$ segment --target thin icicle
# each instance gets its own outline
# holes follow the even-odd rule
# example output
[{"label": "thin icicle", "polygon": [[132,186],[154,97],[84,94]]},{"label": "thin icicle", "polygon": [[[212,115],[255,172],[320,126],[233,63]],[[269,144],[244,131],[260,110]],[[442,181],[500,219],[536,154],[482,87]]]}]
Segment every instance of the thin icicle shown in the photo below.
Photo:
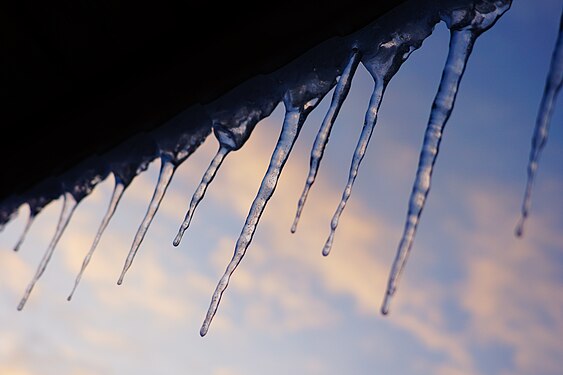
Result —
[{"label": "thin icicle", "polygon": [[161,166],[158,181],[156,186],[147,211],[141,224],[138,229],[117,284],[121,285],[126,272],[129,269],[149,227],[158,209],[163,197],[176,169],[176,164],[167,156],[161,156]]},{"label": "thin icicle", "polygon": [[304,112],[296,108],[286,109],[286,112],[282,129],[278,142],[272,155],[268,169],[262,181],[260,188],[247,216],[244,226],[235,246],[235,251],[232,259],[228,265],[224,274],[218,284],[212,297],[211,303],[200,331],[200,335],[203,336],[208,332],[209,326],[216,312],[222,296],[228,285],[231,276],[244,256],[253,236],[258,223],[266,205],[274,192],[281,172],[290,153],[308,113],[314,108],[315,104],[313,104]]},{"label": "thin icicle", "polygon": [[310,189],[315,181],[323,154],[329,139],[333,125],[348,94],[351,86],[352,79],[360,61],[362,55],[356,48],[352,54],[347,65],[344,70],[333,93],[331,104],[324,119],[314,142],[313,148],[311,152],[309,173],[301,196],[299,200],[297,210],[294,221],[291,228],[291,232],[295,233],[298,223]]},{"label": "thin icicle", "polygon": [[364,156],[377,120],[377,116],[385,88],[383,80],[377,78],[375,85],[365,117],[363,128],[357,145],[354,154],[351,165],[347,184],[343,192],[341,200],[332,218],[331,223],[330,233],[321,253],[326,257],[330,252],[334,238],[334,235],[338,225],[339,219],[351,194],[352,188],[358,172],[359,167]]},{"label": "thin icicle", "polygon": [[67,299],[69,302],[73,296],[85,270],[88,265],[105,229],[109,223],[125,190],[126,186],[120,178],[114,175],[115,180],[115,184],[108,208],[89,251],[84,259],[80,270],[77,276],[72,290]]},{"label": "thin icicle", "polygon": [[26,237],[27,234],[30,228],[36,217],[36,215],[31,212],[30,212],[29,216],[23,231],[20,236],[16,244],[13,249],[14,251],[18,251]]},{"label": "thin icicle", "polygon": [[206,171],[192,198],[184,220],[179,229],[179,231],[173,242],[173,246],[178,246],[184,233],[190,225],[195,210],[205,194],[207,187],[213,180],[226,155],[230,152],[230,149],[222,145],[221,145],[218,151]]},{"label": "thin icicle", "polygon": [[67,192],[64,195],[63,205],[60,216],[54,236],[45,253],[37,270],[35,275],[26,290],[17,308],[18,310],[22,310],[29,297],[34,286],[45,270],[50,260],[56,246],[58,242],[69,222],[78,203],[71,193]]},{"label": "thin icicle", "polygon": [[434,100],[419,161],[416,177],[410,198],[407,219],[390,275],[387,289],[382,309],[382,314],[388,314],[390,300],[395,292],[397,284],[404,267],[412,245],[417,227],[431,184],[431,177],[445,126],[453,109],[458,88],[477,35],[471,30],[452,30],[449,51],[437,94]]},{"label": "thin icicle", "polygon": [[518,237],[522,236],[524,223],[528,215],[531,203],[531,197],[532,189],[538,166],[538,161],[542,151],[547,141],[550,123],[558,93],[562,86],[563,74],[563,13],[562,15],[558,37],[552,57],[551,64],[537,118],[534,133],[532,140],[532,144],[527,171],[527,182],[521,210],[521,217],[517,226],[515,232]]}]

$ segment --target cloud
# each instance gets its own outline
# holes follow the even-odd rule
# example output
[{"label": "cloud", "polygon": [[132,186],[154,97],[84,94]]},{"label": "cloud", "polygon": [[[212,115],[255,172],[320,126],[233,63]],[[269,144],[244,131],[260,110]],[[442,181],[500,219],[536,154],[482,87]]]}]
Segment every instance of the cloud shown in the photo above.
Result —
[{"label": "cloud", "polygon": [[563,344],[560,339],[563,335],[563,297],[560,292],[562,286],[560,258],[549,250],[549,245],[560,249],[563,245],[563,239],[558,231],[554,231],[548,219],[538,214],[530,221],[527,236],[520,240],[511,236],[514,223],[509,204],[514,202],[513,197],[499,196],[493,192],[502,190],[492,188],[487,190],[477,188],[470,192],[468,203],[472,209],[474,230],[470,232],[459,230],[460,242],[464,244],[462,252],[467,275],[459,287],[460,295],[464,296],[461,302],[469,315],[468,335],[480,343],[503,345],[514,351],[512,373],[530,374],[535,373],[556,374],[561,368],[560,358],[563,352]]}]

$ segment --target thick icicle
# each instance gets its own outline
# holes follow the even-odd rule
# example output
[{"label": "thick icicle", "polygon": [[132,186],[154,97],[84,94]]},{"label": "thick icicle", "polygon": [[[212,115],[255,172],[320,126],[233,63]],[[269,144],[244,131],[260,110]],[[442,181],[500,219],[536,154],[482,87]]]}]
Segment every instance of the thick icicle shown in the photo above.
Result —
[{"label": "thick icicle", "polygon": [[330,106],[324,119],[314,142],[313,148],[311,152],[310,163],[310,167],[306,183],[301,196],[299,200],[297,210],[294,221],[291,228],[291,232],[295,233],[299,220],[307,198],[310,188],[314,184],[318,171],[333,125],[348,94],[351,86],[352,79],[360,61],[361,57],[361,53],[355,48],[341,76],[335,89]]},{"label": "thick icicle", "polygon": [[27,301],[34,286],[44,272],[56,246],[66,227],[70,220],[78,202],[71,193],[67,192],[64,195],[63,205],[55,234],[44,255],[34,277],[28,286],[17,308],[18,310],[22,310],[26,302]]},{"label": "thick icicle", "polygon": [[472,51],[475,41],[480,34],[490,28],[503,13],[508,9],[510,1],[498,2],[499,7],[492,5],[483,5],[485,13],[480,13],[477,7],[475,13],[461,12],[446,19],[451,31],[449,51],[437,93],[433,103],[419,160],[416,177],[410,197],[406,223],[404,229],[393,264],[381,310],[384,315],[388,314],[391,298],[395,294],[398,282],[403,271],[412,246],[417,228],[430,188],[433,169],[439,150],[444,128],[452,112],[459,87],[468,59]]},{"label": "thick icicle", "polygon": [[375,85],[365,117],[364,125],[357,145],[354,154],[351,165],[347,184],[343,192],[341,200],[332,218],[331,223],[330,233],[322,252],[326,257],[330,252],[333,243],[334,235],[338,225],[339,219],[351,194],[352,188],[361,162],[364,156],[370,139],[377,120],[377,116],[385,88],[385,85],[381,79],[375,81]]},{"label": "thick icicle", "polygon": [[173,242],[173,246],[178,246],[184,233],[189,226],[196,208],[204,196],[208,186],[211,183],[223,161],[230,151],[227,147],[221,145],[218,151],[206,171],[191,200],[188,211],[176,237]]},{"label": "thick icicle", "polygon": [[14,251],[18,251],[26,237],[27,234],[30,228],[36,217],[31,211],[30,213],[23,231],[20,236],[16,244],[13,249]]},{"label": "thick icicle", "polygon": [[398,280],[405,264],[412,245],[419,220],[430,188],[431,178],[443,133],[444,128],[452,112],[456,96],[465,67],[475,40],[475,36],[471,30],[453,30],[451,36],[449,53],[443,72],[438,91],[433,103],[429,121],[424,140],[415,181],[409,202],[409,208],[407,216],[407,220],[392,269],[382,310],[383,314],[387,314],[389,306],[390,297],[394,294]]},{"label": "thick icicle", "polygon": [[85,270],[88,265],[105,229],[109,223],[125,190],[126,186],[124,182],[116,175],[114,175],[115,179],[115,184],[108,208],[97,232],[94,240],[89,251],[84,259],[80,270],[77,276],[72,290],[67,299],[69,302],[73,296]]},{"label": "thick icicle", "polygon": [[521,216],[516,228],[515,232],[518,237],[522,236],[524,223],[528,215],[531,203],[531,198],[532,188],[537,170],[539,158],[547,140],[553,110],[559,90],[561,89],[563,77],[563,13],[562,15],[558,37],[553,54],[550,68],[545,86],[544,92],[537,117],[534,133],[532,140],[532,144],[527,171],[527,182],[521,210]]},{"label": "thick icicle", "polygon": [[271,158],[267,172],[262,181],[260,188],[247,216],[244,226],[235,246],[235,251],[232,259],[228,265],[214,292],[207,314],[200,330],[200,335],[203,336],[208,332],[209,326],[216,312],[222,296],[228,285],[231,276],[244,256],[253,236],[261,216],[267,203],[273,194],[275,190],[280,174],[287,160],[304,122],[308,114],[316,105],[319,101],[318,98],[314,102],[306,104],[304,108],[288,107],[286,102],[286,112],[283,125],[279,139]]},{"label": "thick icicle", "polygon": [[149,227],[154,217],[165,194],[166,190],[170,183],[177,166],[171,159],[170,157],[163,155],[161,158],[161,165],[157,184],[150,202],[149,206],[141,224],[139,227],[134,239],[117,284],[121,285],[126,272],[129,269]]}]

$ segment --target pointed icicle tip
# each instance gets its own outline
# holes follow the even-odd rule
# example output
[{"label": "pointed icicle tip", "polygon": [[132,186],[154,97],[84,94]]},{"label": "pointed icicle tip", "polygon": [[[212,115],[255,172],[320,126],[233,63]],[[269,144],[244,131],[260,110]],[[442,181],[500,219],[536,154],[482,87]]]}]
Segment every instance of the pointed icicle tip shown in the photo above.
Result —
[{"label": "pointed icicle tip", "polygon": [[334,238],[334,232],[331,231],[326,241],[322,251],[322,255],[326,257],[327,256],[329,255],[331,250]]},{"label": "pointed icicle tip", "polygon": [[522,215],[515,229],[515,236],[519,238],[523,237],[524,231],[524,227],[525,217],[526,216]]},{"label": "pointed icicle tip", "polygon": [[389,313],[389,299],[386,297],[388,296],[387,294],[384,302],[381,307],[381,311],[380,309],[382,315],[387,316]]},{"label": "pointed icicle tip", "polygon": [[203,337],[207,334],[209,326],[208,324],[204,324],[200,329],[200,333],[199,331],[201,337]]},{"label": "pointed icicle tip", "polygon": [[25,239],[31,226],[35,219],[36,215],[32,213],[30,213],[30,214],[27,221],[23,231],[20,236],[20,237],[17,242],[13,249],[13,251],[17,252],[19,250]]}]

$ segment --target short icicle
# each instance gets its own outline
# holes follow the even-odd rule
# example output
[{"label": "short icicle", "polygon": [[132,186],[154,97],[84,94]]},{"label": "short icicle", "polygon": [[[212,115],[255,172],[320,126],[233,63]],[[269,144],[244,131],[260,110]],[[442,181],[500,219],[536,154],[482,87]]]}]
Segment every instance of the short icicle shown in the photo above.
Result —
[{"label": "short icicle", "polygon": [[213,180],[226,155],[230,152],[230,149],[222,145],[221,144],[218,151],[208,167],[190,202],[189,208],[185,216],[185,218],[179,229],[178,233],[173,242],[173,246],[178,246],[182,238],[184,233],[190,225],[195,210],[205,194],[208,186]]},{"label": "short icicle", "polygon": [[36,283],[44,272],[51,258],[55,248],[64,231],[67,226],[78,203],[71,193],[67,192],[63,196],[64,198],[63,205],[60,216],[54,236],[45,253],[32,280],[28,286],[17,308],[18,310],[22,310],[30,295]]},{"label": "short icicle", "polygon": [[350,90],[352,79],[360,62],[361,53],[355,48],[338,82],[334,91],[330,106],[318,132],[312,148],[310,160],[310,167],[307,179],[303,191],[299,200],[297,210],[294,221],[291,228],[291,232],[295,234],[299,220],[310,190],[315,181],[323,154],[329,140],[330,134],[335,121],[346,98]]},{"label": "short icicle", "polygon": [[114,175],[115,180],[115,184],[108,208],[104,217],[103,218],[90,249],[84,259],[80,270],[77,276],[72,290],[67,299],[69,301],[71,300],[88,265],[102,235],[114,214],[118,204],[125,190],[126,186],[124,182],[116,175]]},{"label": "short icicle", "polygon": [[542,151],[547,141],[550,123],[558,93],[562,86],[563,74],[563,13],[562,15],[558,37],[552,57],[551,64],[539,110],[536,121],[536,125],[532,140],[532,144],[527,171],[527,182],[521,210],[521,216],[514,233],[519,237],[523,235],[524,223],[529,213],[531,202],[531,197],[532,189],[538,166],[538,161]]},{"label": "short icicle", "polygon": [[432,172],[440,146],[444,128],[452,112],[461,79],[477,35],[471,30],[452,30],[451,35],[449,52],[436,96],[433,103],[425,135],[415,180],[410,198],[407,219],[388,281],[387,289],[381,311],[384,315],[388,313],[391,299],[396,290],[397,284],[405,265],[412,246],[418,223],[430,189]]},{"label": "short icicle", "polygon": [[314,105],[307,109],[307,114],[296,108],[288,108],[286,103],[286,112],[282,129],[278,142],[272,155],[268,169],[262,181],[260,188],[247,216],[244,226],[236,244],[234,254],[215,290],[212,297],[211,303],[200,331],[200,336],[205,336],[208,331],[211,322],[216,312],[222,296],[228,285],[231,276],[244,256],[253,236],[261,216],[267,203],[273,194],[275,190],[280,174],[287,160],[308,113],[313,109]]},{"label": "short icicle", "polygon": [[141,224],[139,227],[124,265],[123,269],[117,283],[118,285],[122,284],[125,274],[130,267],[149,227],[154,217],[165,194],[166,190],[170,183],[177,166],[170,157],[162,155],[161,158],[161,165],[157,184],[150,202],[149,206]]},{"label": "short icicle", "polygon": [[385,90],[385,85],[383,79],[376,79],[375,85],[365,117],[364,124],[361,134],[354,153],[350,169],[348,180],[340,201],[331,221],[330,228],[330,233],[322,252],[325,257],[329,254],[333,243],[335,232],[339,223],[339,219],[351,194],[352,188],[355,180],[358,173],[359,167],[364,156],[376,123],[380,104]]},{"label": "short icicle", "polygon": [[13,249],[14,251],[18,251],[25,239],[30,228],[36,217],[36,216],[37,215],[32,212],[30,212],[25,226],[23,231],[20,236],[16,244]]}]

